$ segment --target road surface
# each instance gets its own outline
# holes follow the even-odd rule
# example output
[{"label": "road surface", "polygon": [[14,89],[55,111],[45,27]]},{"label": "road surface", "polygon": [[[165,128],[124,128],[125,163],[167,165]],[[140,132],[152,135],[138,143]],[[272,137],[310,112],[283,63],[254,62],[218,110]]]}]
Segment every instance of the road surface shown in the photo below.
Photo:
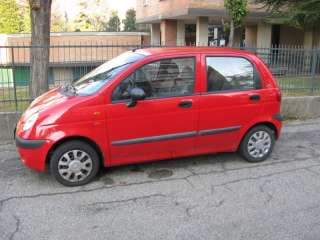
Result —
[{"label": "road surface", "polygon": [[287,124],[271,158],[260,164],[247,163],[235,154],[216,154],[168,160],[150,163],[104,169],[95,182],[82,187],[68,188],[59,184],[48,174],[38,173],[25,167],[21,163],[12,143],[0,143],[0,239],[128,239],[132,240],[169,239],[208,239],[235,240],[239,239],[293,240],[297,239],[316,240],[320,239],[320,120],[303,121]]}]

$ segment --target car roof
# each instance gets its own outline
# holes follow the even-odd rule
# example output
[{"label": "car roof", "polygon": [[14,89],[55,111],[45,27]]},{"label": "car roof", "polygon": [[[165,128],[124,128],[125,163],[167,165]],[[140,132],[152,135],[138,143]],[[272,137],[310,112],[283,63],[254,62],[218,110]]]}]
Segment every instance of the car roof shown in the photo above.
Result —
[{"label": "car roof", "polygon": [[214,54],[221,54],[250,55],[254,55],[254,53],[248,51],[237,49],[230,48],[210,47],[164,47],[160,48],[148,48],[140,49],[136,50],[136,52],[144,55],[155,55],[172,54],[176,53],[179,54],[202,53],[206,54],[210,53]]}]

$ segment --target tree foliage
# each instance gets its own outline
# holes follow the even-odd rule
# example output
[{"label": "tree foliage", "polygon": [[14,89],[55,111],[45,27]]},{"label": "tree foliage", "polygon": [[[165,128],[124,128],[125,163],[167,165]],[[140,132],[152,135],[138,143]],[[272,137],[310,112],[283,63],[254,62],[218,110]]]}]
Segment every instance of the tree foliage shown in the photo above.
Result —
[{"label": "tree foliage", "polygon": [[19,14],[21,21],[21,32],[25,32],[30,33],[31,31],[31,24],[30,13],[29,0],[19,0],[18,3],[19,10]]},{"label": "tree foliage", "polygon": [[[102,5],[100,0],[96,0],[84,1],[84,0],[79,2],[79,6],[80,10],[79,14],[74,23],[73,29],[74,27],[75,31],[104,31],[107,27],[107,20],[105,12],[108,9],[104,9],[104,6]],[[97,10],[99,9],[100,11]]]},{"label": "tree foliage", "polygon": [[224,5],[228,14],[230,17],[230,27],[229,42],[229,46],[233,46],[234,33],[235,29],[241,26],[243,22],[244,19],[248,13],[247,6],[247,0],[224,0]]},{"label": "tree foliage", "polygon": [[119,32],[120,30],[120,19],[119,19],[117,11],[114,11],[111,13],[111,17],[110,17],[108,22],[107,25],[106,31],[113,32]]},{"label": "tree foliage", "polygon": [[319,26],[320,22],[320,0],[303,0],[305,1],[297,0],[256,0],[257,3],[261,3],[265,5],[273,14],[269,20],[274,23],[284,24],[282,23],[288,24],[299,27],[314,27]]},{"label": "tree foliage", "polygon": [[59,10],[56,5],[53,4],[52,6],[51,17],[51,29],[50,27],[51,32],[65,32],[69,30],[68,22],[68,18],[67,14],[60,11]]},{"label": "tree foliage", "polygon": [[248,13],[247,6],[247,0],[225,0],[224,3],[226,9],[228,13],[228,14],[234,23],[234,26],[237,27],[241,26],[243,22],[244,19]]},{"label": "tree foliage", "polygon": [[125,19],[121,22],[124,24],[124,31],[130,32],[135,31],[137,30],[136,25],[136,11],[134,9],[131,9],[127,10]]},{"label": "tree foliage", "polygon": [[91,31],[93,27],[89,17],[88,15],[82,12],[80,12],[80,13],[77,17],[74,24],[75,26],[75,30],[78,31]]},{"label": "tree foliage", "polygon": [[16,0],[0,0],[0,33],[17,33],[22,31],[23,30],[22,26],[23,27],[21,19],[19,15],[19,8],[17,3]]}]

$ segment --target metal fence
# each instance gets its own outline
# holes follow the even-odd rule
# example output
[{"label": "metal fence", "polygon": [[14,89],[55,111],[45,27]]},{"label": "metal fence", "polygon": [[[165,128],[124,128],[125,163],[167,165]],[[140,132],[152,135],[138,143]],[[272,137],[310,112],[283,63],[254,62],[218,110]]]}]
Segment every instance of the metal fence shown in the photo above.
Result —
[{"label": "metal fence", "polygon": [[[311,95],[320,94],[320,49],[308,50],[296,47],[283,47],[279,48],[241,48],[255,53],[262,58],[269,67],[276,78],[278,83],[281,88],[284,95]],[[104,62],[109,60],[123,52],[137,48],[149,47],[151,46],[129,45],[89,45],[62,45],[50,46],[49,83],[50,88],[68,83],[76,80]],[[31,100],[29,94],[30,72],[30,52],[31,46],[0,46],[0,111],[22,111],[27,107]]]}]

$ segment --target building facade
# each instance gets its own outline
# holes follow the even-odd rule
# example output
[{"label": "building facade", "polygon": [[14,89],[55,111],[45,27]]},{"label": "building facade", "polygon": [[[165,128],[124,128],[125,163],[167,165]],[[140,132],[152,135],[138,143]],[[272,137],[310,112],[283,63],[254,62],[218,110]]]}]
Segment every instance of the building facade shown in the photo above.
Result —
[{"label": "building facade", "polygon": [[[151,43],[155,45],[222,45],[226,44],[227,36],[223,35],[222,22],[227,22],[229,19],[224,7],[224,0],[137,0],[137,22],[151,25]],[[249,13],[245,20],[244,27],[235,31],[235,43],[240,46],[244,45],[248,47],[266,48],[283,45],[290,46],[300,46],[308,49],[320,47],[320,29],[299,29],[284,25],[273,25],[266,22],[265,20],[268,14],[262,6],[254,3],[249,3]]]}]

